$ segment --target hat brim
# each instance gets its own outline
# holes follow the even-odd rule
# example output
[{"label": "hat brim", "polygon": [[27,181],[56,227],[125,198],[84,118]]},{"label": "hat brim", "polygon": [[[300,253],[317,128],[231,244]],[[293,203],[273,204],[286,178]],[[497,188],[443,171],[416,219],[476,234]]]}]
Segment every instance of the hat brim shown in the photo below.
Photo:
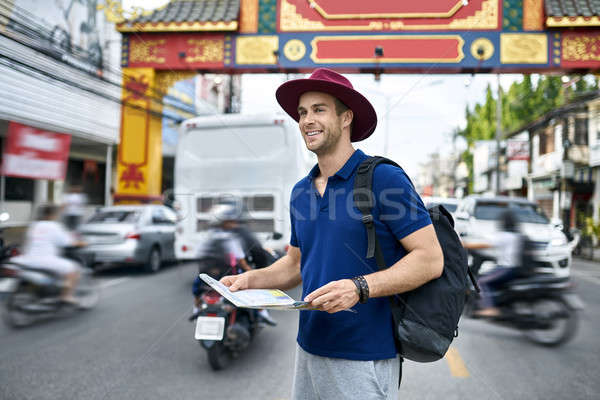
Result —
[{"label": "hat brim", "polygon": [[276,98],[281,107],[295,120],[299,122],[298,104],[300,96],[304,93],[314,91],[327,93],[337,98],[353,111],[354,117],[351,138],[351,142],[357,142],[368,138],[375,130],[377,123],[377,115],[371,103],[361,94],[357,91],[346,86],[333,82],[315,79],[298,79],[283,83],[276,91]]}]

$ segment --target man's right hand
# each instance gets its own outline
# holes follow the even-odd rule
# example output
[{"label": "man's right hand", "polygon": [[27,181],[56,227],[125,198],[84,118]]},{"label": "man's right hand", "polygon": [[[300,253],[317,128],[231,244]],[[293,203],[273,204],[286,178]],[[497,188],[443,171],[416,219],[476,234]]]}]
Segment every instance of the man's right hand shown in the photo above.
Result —
[{"label": "man's right hand", "polygon": [[249,289],[250,287],[249,280],[249,276],[252,271],[248,271],[241,274],[236,275],[232,275],[226,276],[220,279],[220,282],[229,288],[230,291],[235,292],[235,291]]}]

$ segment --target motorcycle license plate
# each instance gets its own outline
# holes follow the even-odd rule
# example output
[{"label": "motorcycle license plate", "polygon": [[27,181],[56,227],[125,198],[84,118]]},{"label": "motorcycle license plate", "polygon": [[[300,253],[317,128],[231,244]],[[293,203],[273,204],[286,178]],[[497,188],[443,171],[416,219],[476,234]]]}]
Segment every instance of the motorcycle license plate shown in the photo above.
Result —
[{"label": "motorcycle license plate", "polygon": [[195,339],[200,340],[222,340],[224,334],[225,318],[221,317],[198,317],[196,321]]}]

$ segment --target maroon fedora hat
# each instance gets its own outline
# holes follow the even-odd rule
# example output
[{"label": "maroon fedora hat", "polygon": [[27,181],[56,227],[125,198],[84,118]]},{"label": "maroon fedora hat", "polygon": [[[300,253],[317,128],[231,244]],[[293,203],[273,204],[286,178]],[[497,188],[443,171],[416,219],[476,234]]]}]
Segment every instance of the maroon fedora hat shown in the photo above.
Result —
[{"label": "maroon fedora hat", "polygon": [[281,106],[294,120],[299,121],[298,106],[299,99],[302,94],[310,91],[323,92],[331,95],[338,99],[353,111],[354,115],[351,139],[352,143],[366,139],[373,133],[377,124],[377,115],[371,103],[361,94],[355,90],[349,80],[337,72],[324,68],[317,68],[308,79],[300,79],[288,81],[284,83],[277,89],[276,94],[277,100]]}]

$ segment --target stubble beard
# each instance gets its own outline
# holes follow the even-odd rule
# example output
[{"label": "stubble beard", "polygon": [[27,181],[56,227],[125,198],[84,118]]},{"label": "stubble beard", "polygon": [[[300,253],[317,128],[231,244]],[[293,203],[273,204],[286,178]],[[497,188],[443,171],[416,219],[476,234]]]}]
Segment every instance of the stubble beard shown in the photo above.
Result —
[{"label": "stubble beard", "polygon": [[324,136],[323,141],[317,148],[311,149],[307,142],[306,145],[307,149],[317,155],[317,157],[326,155],[333,152],[337,146],[340,141],[342,135],[341,128],[336,129],[324,129],[322,135]]}]

